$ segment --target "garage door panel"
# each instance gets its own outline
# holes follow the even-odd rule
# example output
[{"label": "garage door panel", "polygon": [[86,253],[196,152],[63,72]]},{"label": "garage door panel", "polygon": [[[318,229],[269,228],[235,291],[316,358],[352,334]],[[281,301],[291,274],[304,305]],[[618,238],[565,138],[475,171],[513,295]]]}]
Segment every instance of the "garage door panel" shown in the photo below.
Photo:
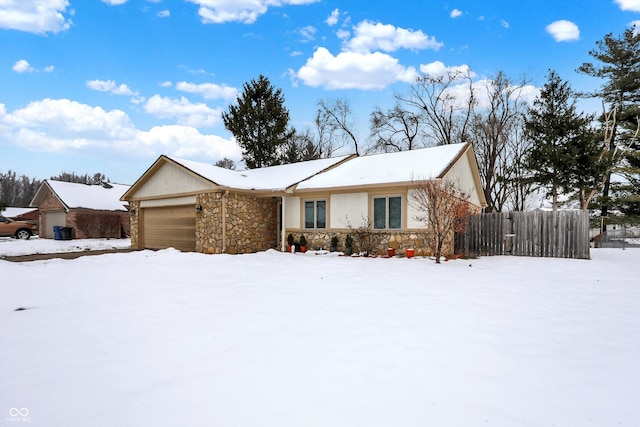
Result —
[{"label": "garage door panel", "polygon": [[162,249],[170,247],[185,251],[195,251],[195,205],[187,205],[185,206],[146,208],[143,209],[143,247],[153,249]]}]

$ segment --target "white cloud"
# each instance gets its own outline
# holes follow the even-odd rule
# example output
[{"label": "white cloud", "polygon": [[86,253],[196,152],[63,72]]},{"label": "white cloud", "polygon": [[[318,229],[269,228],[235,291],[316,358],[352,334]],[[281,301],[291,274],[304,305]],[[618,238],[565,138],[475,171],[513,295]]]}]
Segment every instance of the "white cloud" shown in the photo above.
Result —
[{"label": "white cloud", "polygon": [[450,17],[454,19],[461,16],[463,13],[463,12],[457,9],[453,9],[450,14]]},{"label": "white cloud", "polygon": [[327,89],[381,89],[392,83],[400,81],[405,82],[413,82],[418,77],[415,69],[411,67],[404,67],[398,63],[398,60],[387,54],[379,52],[370,53],[342,52],[334,57],[325,47],[320,47],[315,52],[312,58],[308,59],[306,63],[295,75],[307,85],[314,87],[322,86]]},{"label": "white cloud", "polygon": [[129,0],[102,0],[103,2],[104,3],[112,6],[121,5],[127,2]]},{"label": "white cloud", "polygon": [[510,25],[507,21],[503,20],[500,20],[500,23],[503,27],[508,29],[510,26]]},{"label": "white cloud", "polygon": [[343,40],[347,40],[351,35],[351,33],[347,30],[341,29],[336,32],[336,36],[340,39]]},{"label": "white cloud", "polygon": [[37,0],[2,0],[0,3],[0,28],[17,30],[31,33],[42,34],[49,32],[55,33],[69,29],[72,21],[63,16],[69,4],[68,0],[49,0],[45,1]]},{"label": "white cloud", "polygon": [[31,66],[27,60],[22,59],[20,60],[19,60],[13,65],[12,70],[17,73],[30,73],[34,71],[33,67],[31,67]]},{"label": "white cloud", "polygon": [[205,99],[226,99],[235,100],[238,94],[238,92],[236,88],[224,85],[219,85],[211,83],[197,84],[186,82],[178,82],[175,89],[185,92],[201,94]]},{"label": "white cloud", "polygon": [[33,151],[56,152],[74,152],[104,149],[106,153],[144,156],[154,158],[161,154],[166,154],[185,157],[206,158],[212,161],[225,157],[239,160],[242,152],[233,139],[227,139],[214,135],[201,134],[195,127],[176,125],[156,126],[147,131],[138,129],[133,124],[127,114],[119,110],[106,111],[100,107],[94,107],[66,99],[45,99],[32,102],[25,107],[8,113],[4,104],[0,104],[0,138]]},{"label": "white cloud", "polygon": [[625,11],[640,12],[640,0],[615,0],[615,3],[618,4],[621,10]]},{"label": "white cloud", "polygon": [[221,109],[213,109],[203,103],[192,103],[184,97],[177,99],[173,99],[161,96],[156,94],[147,100],[144,106],[144,111],[162,119],[176,119],[178,124],[183,125],[197,127],[210,127],[215,125],[221,121]]},{"label": "white cloud", "polygon": [[329,17],[325,21],[328,26],[333,26],[337,24],[338,22],[339,16],[340,14],[339,9],[335,8],[331,13]]},{"label": "white cloud", "polygon": [[132,90],[125,84],[117,85],[115,81],[111,80],[104,81],[102,80],[92,80],[85,83],[87,87],[93,90],[104,92],[109,92],[116,95],[127,95],[125,96],[137,95],[137,93]]},{"label": "white cloud", "polygon": [[299,30],[300,33],[305,41],[310,41],[314,39],[317,31],[315,27],[314,27],[310,25]]},{"label": "white cloud", "polygon": [[238,1],[230,0],[186,0],[200,6],[198,13],[201,18],[203,23],[212,23],[216,24],[228,22],[241,22],[247,24],[251,24],[255,22],[259,16],[264,14],[271,7],[279,7],[287,5],[302,5],[314,3],[320,0],[242,0]]},{"label": "white cloud", "polygon": [[579,40],[580,36],[580,32],[578,26],[574,23],[570,21],[564,20],[558,20],[546,26],[546,30],[557,42],[570,41],[574,41]]},{"label": "white cloud", "polygon": [[441,77],[447,75],[466,76],[467,74],[472,78],[477,75],[471,70],[469,66],[465,64],[458,66],[451,66],[447,67],[443,62],[439,61],[435,61],[428,64],[420,65],[420,71],[424,74],[431,77]]},{"label": "white cloud", "polygon": [[428,49],[438,50],[444,45],[434,38],[426,35],[420,30],[416,31],[400,28],[389,24],[373,23],[365,20],[359,23],[354,29],[355,34],[353,38],[347,42],[345,49],[361,53],[379,50],[390,52],[400,49]]},{"label": "white cloud", "polygon": [[170,11],[168,10],[163,10],[159,12],[158,12],[157,16],[165,18],[166,17],[170,17]]},{"label": "white cloud", "polygon": [[170,87],[172,86],[172,82],[170,81],[165,81],[158,84],[162,87]]},{"label": "white cloud", "polygon": [[44,70],[45,73],[51,73],[55,70],[55,66],[53,65],[52,65],[45,67]]}]

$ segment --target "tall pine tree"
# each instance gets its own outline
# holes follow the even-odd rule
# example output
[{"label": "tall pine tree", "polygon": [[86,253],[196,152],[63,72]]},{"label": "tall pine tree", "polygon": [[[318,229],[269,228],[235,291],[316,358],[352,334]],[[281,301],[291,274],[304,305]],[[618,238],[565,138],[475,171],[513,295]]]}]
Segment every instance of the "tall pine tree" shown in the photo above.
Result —
[{"label": "tall pine tree", "polygon": [[[525,156],[524,163],[529,173],[529,179],[536,184],[548,190],[547,194],[552,197],[552,206],[555,211],[558,207],[560,194],[569,194],[579,190],[595,171],[591,169],[593,162],[593,156],[598,154],[593,148],[594,135],[589,128],[591,117],[576,113],[576,102],[568,82],[562,80],[556,72],[551,70],[548,75],[548,80],[541,90],[540,96],[535,100],[525,119],[525,136],[531,143],[531,147]],[[584,153],[591,153],[583,157]]]},{"label": "tall pine tree", "polygon": [[607,218],[610,206],[629,217],[630,222],[640,222],[640,140],[637,135],[640,124],[640,29],[636,27],[625,30],[621,36],[615,37],[610,33],[605,36],[603,40],[596,42],[597,48],[588,52],[597,62],[586,62],[576,71],[605,80],[599,91],[586,95],[601,98],[607,107],[609,114],[601,117],[602,123],[608,120],[611,127],[611,136],[608,142],[610,152],[617,150],[622,154],[616,172],[626,178],[626,182],[612,182],[609,176],[604,185],[601,209],[601,216]]},{"label": "tall pine tree", "polygon": [[280,89],[276,90],[265,76],[260,74],[259,78],[243,85],[244,90],[241,96],[237,97],[237,105],[230,105],[228,112],[223,112],[222,117],[225,126],[235,137],[243,152],[243,159],[247,168],[251,169],[281,164],[283,160],[282,153],[286,144],[292,137],[293,131],[289,129],[289,113],[284,104],[284,98]]}]

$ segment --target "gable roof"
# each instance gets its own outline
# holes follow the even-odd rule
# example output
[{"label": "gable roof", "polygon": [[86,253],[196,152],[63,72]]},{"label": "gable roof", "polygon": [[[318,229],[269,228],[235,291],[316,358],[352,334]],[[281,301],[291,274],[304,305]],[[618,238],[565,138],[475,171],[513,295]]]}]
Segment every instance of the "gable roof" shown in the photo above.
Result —
[{"label": "gable roof", "polygon": [[45,180],[39,188],[31,202],[31,206],[38,206],[50,191],[67,209],[80,208],[86,209],[109,211],[127,211],[126,205],[119,201],[121,197],[131,186],[119,184],[91,185],[51,180]]},{"label": "gable roof", "polygon": [[417,179],[441,179],[449,169],[465,152],[471,145],[467,143],[459,143],[415,150],[378,154],[354,158],[325,173],[317,175],[297,185],[296,189],[303,190],[368,186],[409,183]]},{"label": "gable roof", "polygon": [[0,215],[10,218],[17,217],[24,214],[37,211],[37,208],[7,207],[3,210],[0,210]]},{"label": "gable roof", "polygon": [[220,187],[238,190],[271,192],[284,192],[290,187],[306,179],[333,167],[350,158],[352,156],[346,156],[314,160],[283,165],[240,171],[230,170],[213,165],[189,160],[171,156],[161,155],[154,163],[122,196],[122,200],[126,200],[132,197],[154,173],[167,163],[177,165],[213,184]]}]

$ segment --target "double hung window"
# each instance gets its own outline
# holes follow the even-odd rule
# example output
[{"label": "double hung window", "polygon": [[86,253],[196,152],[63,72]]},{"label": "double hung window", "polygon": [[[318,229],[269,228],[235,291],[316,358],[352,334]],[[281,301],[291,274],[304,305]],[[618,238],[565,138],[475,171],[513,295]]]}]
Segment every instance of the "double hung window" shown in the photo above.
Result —
[{"label": "double hung window", "polygon": [[326,228],[326,200],[309,200],[304,202],[304,218],[305,228],[310,229],[315,228],[319,228],[321,229]]},{"label": "double hung window", "polygon": [[373,205],[374,229],[401,229],[402,225],[402,197],[398,196],[387,196],[383,197],[373,197]]}]

